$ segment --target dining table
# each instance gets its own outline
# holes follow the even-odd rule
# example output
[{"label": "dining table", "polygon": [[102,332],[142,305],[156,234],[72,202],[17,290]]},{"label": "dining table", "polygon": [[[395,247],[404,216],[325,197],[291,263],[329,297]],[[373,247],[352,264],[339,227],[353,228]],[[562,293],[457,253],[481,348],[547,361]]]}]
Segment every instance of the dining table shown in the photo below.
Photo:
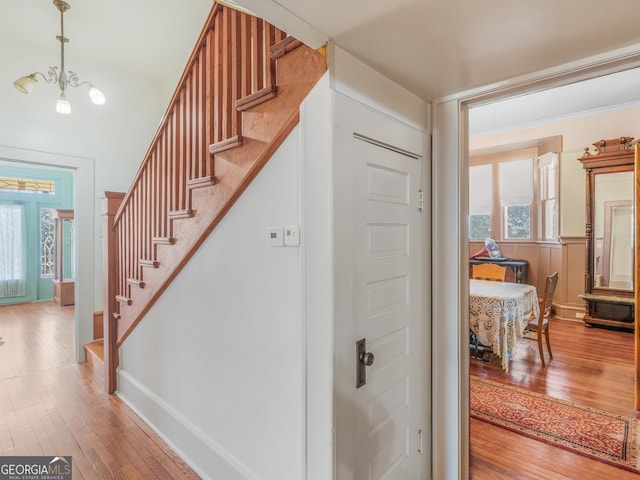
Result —
[{"label": "dining table", "polygon": [[470,328],[480,345],[492,347],[493,354],[501,357],[502,368],[508,372],[510,359],[518,338],[522,338],[528,321],[539,316],[539,306],[537,292],[535,286],[524,284],[471,279],[469,293],[469,318]]}]

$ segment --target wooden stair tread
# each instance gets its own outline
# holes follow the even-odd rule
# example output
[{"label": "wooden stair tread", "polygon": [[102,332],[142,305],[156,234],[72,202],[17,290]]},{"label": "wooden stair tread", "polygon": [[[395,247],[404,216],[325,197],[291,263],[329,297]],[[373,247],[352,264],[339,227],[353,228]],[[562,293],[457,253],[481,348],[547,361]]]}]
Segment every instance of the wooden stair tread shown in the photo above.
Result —
[{"label": "wooden stair tread", "polygon": [[238,135],[228,139],[209,145],[209,153],[213,155],[213,154],[218,153],[235,148],[239,147],[243,145],[243,139],[242,135]]},{"label": "wooden stair tread", "polygon": [[[191,189],[212,186],[216,184],[216,180],[214,176],[206,176],[187,181],[186,184],[187,188]],[[191,209],[187,210],[192,213]]]},{"label": "wooden stair tread", "polygon": [[174,237],[154,237],[153,240],[153,244],[171,245],[175,244],[176,240]]},{"label": "wooden stair tread", "polygon": [[120,295],[116,295],[116,300],[121,303],[123,303],[127,305],[131,305],[132,304],[132,300],[131,298]]},{"label": "wooden stair tread", "polygon": [[102,360],[104,359],[104,342],[102,338],[99,338],[89,343],[84,345],[85,351],[90,352],[98,358]]},{"label": "wooden stair tread", "polygon": [[292,36],[288,36],[288,37],[281,41],[273,45],[270,50],[272,60],[273,59],[278,59],[282,57],[291,51],[303,45],[301,41],[296,39]]},{"label": "wooden stair tread", "polygon": [[139,288],[145,288],[146,285],[144,281],[142,280],[132,278],[128,278],[130,279],[127,279],[127,284],[132,286],[136,286]]},{"label": "wooden stair tread", "polygon": [[270,85],[253,94],[247,96],[236,101],[235,103],[237,111],[245,111],[250,109],[265,102],[274,98],[277,96],[277,86],[273,85]]},{"label": "wooden stair tread", "polygon": [[93,342],[84,345],[86,356],[87,365],[94,371],[94,373],[102,377],[104,376],[104,343],[102,338],[94,340]]},{"label": "wooden stair tread", "polygon": [[158,268],[160,263],[156,260],[148,259],[141,259],[140,258],[139,263],[141,267]]},{"label": "wooden stair tread", "polygon": [[[183,210],[178,210],[169,212],[168,215],[170,219],[189,218],[193,217],[194,213],[192,209],[185,209]],[[215,184],[215,181],[212,182],[211,185]]]}]

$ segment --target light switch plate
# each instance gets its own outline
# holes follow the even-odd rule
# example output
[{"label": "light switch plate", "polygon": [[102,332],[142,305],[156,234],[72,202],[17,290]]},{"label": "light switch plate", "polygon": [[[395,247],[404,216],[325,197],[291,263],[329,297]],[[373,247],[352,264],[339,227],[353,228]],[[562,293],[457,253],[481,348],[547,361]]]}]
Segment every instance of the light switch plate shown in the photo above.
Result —
[{"label": "light switch plate", "polygon": [[283,227],[265,227],[265,238],[267,246],[284,246],[283,233]]},{"label": "light switch plate", "polygon": [[285,246],[300,246],[299,225],[288,225],[284,227],[284,242]]}]

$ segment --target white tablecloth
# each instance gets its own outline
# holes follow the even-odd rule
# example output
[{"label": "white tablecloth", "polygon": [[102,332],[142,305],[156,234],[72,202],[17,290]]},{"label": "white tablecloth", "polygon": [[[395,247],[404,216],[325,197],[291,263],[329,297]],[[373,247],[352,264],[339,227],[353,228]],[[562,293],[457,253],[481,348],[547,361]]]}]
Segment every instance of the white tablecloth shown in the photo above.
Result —
[{"label": "white tablecloth", "polygon": [[513,283],[485,281],[481,280],[470,280],[469,316],[471,329],[477,337],[479,343],[493,347],[493,353],[501,357],[503,367],[507,372],[511,353],[516,344],[517,338],[522,336],[527,323],[532,318],[537,318],[539,314],[539,307],[536,288],[530,285]]}]

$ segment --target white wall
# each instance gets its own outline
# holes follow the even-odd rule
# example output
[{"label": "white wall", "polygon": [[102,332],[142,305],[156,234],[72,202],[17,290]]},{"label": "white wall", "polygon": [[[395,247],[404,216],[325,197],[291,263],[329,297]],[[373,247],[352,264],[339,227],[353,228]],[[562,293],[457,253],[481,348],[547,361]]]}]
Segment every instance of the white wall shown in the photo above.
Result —
[{"label": "white wall", "polygon": [[[301,248],[266,246],[265,227],[301,224],[300,142],[298,127],[287,139],[122,346],[119,376],[119,395],[153,425],[198,472],[207,478],[239,478],[290,479],[302,477],[304,446],[304,387],[301,256]],[[228,473],[235,469],[239,474]]]}]

